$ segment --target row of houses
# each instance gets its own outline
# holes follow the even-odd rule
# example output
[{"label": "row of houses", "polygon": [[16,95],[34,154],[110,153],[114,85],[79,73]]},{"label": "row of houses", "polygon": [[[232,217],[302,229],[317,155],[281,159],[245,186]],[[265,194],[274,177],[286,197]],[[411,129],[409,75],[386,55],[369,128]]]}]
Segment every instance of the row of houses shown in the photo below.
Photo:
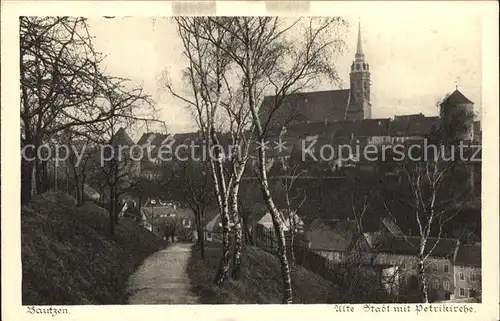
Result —
[{"label": "row of houses", "polygon": [[[353,254],[365,264],[374,267],[379,267],[386,278],[391,280],[386,290],[396,294],[410,290],[416,290],[418,266],[418,256],[421,238],[404,234],[391,219],[386,217],[381,220],[380,228],[375,231],[360,234],[358,224],[353,220],[339,220],[310,218],[299,220],[295,225],[295,246],[301,247],[322,256],[334,265],[344,263],[348,260],[352,260]],[[425,261],[425,270],[432,301],[457,300],[477,300],[481,295],[481,244],[463,244],[458,239],[429,237],[426,246],[425,254],[431,253]],[[272,222],[269,214],[265,214],[257,224],[261,225],[264,229],[272,230]],[[286,218],[283,225],[285,231],[290,231],[290,226]],[[270,243],[266,238],[265,242]]]}]

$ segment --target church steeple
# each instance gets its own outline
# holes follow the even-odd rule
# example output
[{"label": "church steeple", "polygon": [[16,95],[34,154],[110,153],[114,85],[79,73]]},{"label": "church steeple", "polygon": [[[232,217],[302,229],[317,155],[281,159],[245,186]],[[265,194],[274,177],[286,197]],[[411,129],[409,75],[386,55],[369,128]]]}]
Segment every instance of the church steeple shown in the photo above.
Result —
[{"label": "church steeple", "polygon": [[348,108],[347,117],[348,119],[357,120],[371,118],[370,89],[371,82],[370,77],[369,65],[365,60],[365,56],[363,50],[360,21],[358,23],[358,31],[357,44],[355,58],[351,66],[350,79],[350,102]]},{"label": "church steeple", "polygon": [[361,30],[360,21],[358,21],[358,35],[357,44],[356,57],[364,57],[363,51],[362,44]]}]

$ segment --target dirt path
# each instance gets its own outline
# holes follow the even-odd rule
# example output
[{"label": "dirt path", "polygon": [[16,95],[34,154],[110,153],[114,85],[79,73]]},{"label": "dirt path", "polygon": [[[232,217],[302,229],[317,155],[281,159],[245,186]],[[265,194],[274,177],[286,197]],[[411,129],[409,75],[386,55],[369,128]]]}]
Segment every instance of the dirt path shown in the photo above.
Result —
[{"label": "dirt path", "polygon": [[199,299],[190,292],[190,282],[187,274],[186,269],[191,253],[191,244],[174,244],[168,248],[155,253],[146,259],[144,263],[139,268],[129,279],[128,290],[131,294],[129,298],[129,304],[197,304]]}]

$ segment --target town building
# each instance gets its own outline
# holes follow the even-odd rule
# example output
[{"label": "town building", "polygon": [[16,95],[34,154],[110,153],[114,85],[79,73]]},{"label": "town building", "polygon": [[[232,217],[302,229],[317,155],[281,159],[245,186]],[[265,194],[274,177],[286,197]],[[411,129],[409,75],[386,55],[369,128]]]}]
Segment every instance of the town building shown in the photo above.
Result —
[{"label": "town building", "polygon": [[[186,241],[195,241],[197,238],[194,213],[190,208],[182,207],[175,203],[159,199],[148,199],[141,208],[142,224],[148,230],[163,237],[172,236],[173,240]],[[169,233],[173,235],[164,235]]]},{"label": "town building", "polygon": [[282,104],[277,109],[275,106],[275,96],[269,96],[265,97],[260,108],[260,118],[265,127],[272,129],[279,129],[283,127],[301,123],[328,123],[343,120],[359,120],[371,118],[371,111],[370,92],[371,80],[370,67],[364,55],[362,43],[361,27],[359,24],[358,29],[357,47],[355,56],[350,69],[350,88],[320,91],[292,93],[285,98]]},{"label": "town building", "polygon": [[481,297],[481,244],[462,244],[456,248],[454,256],[453,276],[455,285],[453,293],[454,300],[458,300],[468,298],[468,299]]}]

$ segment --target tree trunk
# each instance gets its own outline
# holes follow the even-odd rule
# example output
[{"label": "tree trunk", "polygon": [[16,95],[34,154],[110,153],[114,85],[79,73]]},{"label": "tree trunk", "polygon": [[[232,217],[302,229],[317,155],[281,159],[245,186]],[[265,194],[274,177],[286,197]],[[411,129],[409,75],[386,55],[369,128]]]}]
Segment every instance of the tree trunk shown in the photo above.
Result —
[{"label": "tree trunk", "polygon": [[122,208],[120,203],[119,202],[115,192],[114,200],[115,198],[115,224],[118,224],[119,222],[119,216]]},{"label": "tree trunk", "polygon": [[197,214],[198,226],[198,239],[200,246],[200,253],[202,261],[204,258],[205,260],[205,249],[204,230],[204,218],[203,220],[204,215],[203,212],[201,212]]},{"label": "tree trunk", "polygon": [[[294,266],[295,264],[294,242],[295,232],[295,219],[290,218],[290,234],[291,238],[290,243],[290,262],[291,266]],[[289,214],[290,216],[290,211]]]},{"label": "tree trunk", "polygon": [[418,266],[419,284],[420,298],[422,303],[429,303],[428,292],[428,287],[427,278],[425,273],[425,269],[424,262],[422,258],[419,258]]},{"label": "tree trunk", "polygon": [[[33,173],[34,165],[33,161],[23,160],[21,162],[22,173],[21,178],[21,201],[23,204],[29,202],[31,199],[32,193]],[[27,157],[32,157],[28,154],[28,150],[27,153]]]},{"label": "tree trunk", "polygon": [[42,170],[41,161],[37,158],[35,161],[35,170],[34,174],[35,184],[35,193],[38,194],[42,193],[43,192],[42,181]]},{"label": "tree trunk", "polygon": [[85,193],[84,192],[86,178],[85,171],[84,169],[82,172],[80,186],[80,196],[81,198],[79,203],[76,204],[79,206],[83,205],[84,201],[84,197]]},{"label": "tree trunk", "polygon": [[204,240],[203,229],[204,228],[200,227],[198,232],[198,236],[200,245],[200,255],[202,260],[205,259],[205,245]]},{"label": "tree trunk", "polygon": [[238,178],[234,183],[233,188],[231,192],[232,196],[232,208],[234,224],[235,235],[233,255],[233,263],[232,274],[233,278],[237,279],[240,277],[242,258],[242,228],[241,221],[238,209],[238,198],[239,182]]},{"label": "tree trunk", "polygon": [[[286,252],[285,236],[282,224],[280,218],[280,214],[274,203],[268,186],[265,158],[265,152],[264,148],[258,148],[260,182],[262,194],[271,215],[276,237],[277,237],[278,249],[277,253],[281,266],[281,270],[283,285],[283,296],[282,303],[287,304],[292,304],[292,291],[290,270]],[[265,139],[260,137],[261,146],[265,146]]]},{"label": "tree trunk", "polygon": [[110,235],[113,236],[115,235],[115,208],[114,191],[114,187],[112,186],[110,186],[110,192],[109,211],[109,219]]},{"label": "tree trunk", "polygon": [[76,187],[76,196],[77,206],[82,205],[83,201],[82,190],[81,190],[79,185],[77,182]]},{"label": "tree trunk", "polygon": [[222,253],[219,266],[214,281],[216,285],[222,285],[227,277],[229,268],[230,246],[230,232],[229,223],[230,219],[227,198],[227,191],[225,182],[224,171],[220,157],[221,154],[219,149],[220,147],[218,139],[214,127],[211,127],[210,133],[215,153],[214,157],[215,161],[211,160],[212,166],[216,180],[215,183],[218,187],[216,191],[218,200],[223,231],[222,236]]}]

